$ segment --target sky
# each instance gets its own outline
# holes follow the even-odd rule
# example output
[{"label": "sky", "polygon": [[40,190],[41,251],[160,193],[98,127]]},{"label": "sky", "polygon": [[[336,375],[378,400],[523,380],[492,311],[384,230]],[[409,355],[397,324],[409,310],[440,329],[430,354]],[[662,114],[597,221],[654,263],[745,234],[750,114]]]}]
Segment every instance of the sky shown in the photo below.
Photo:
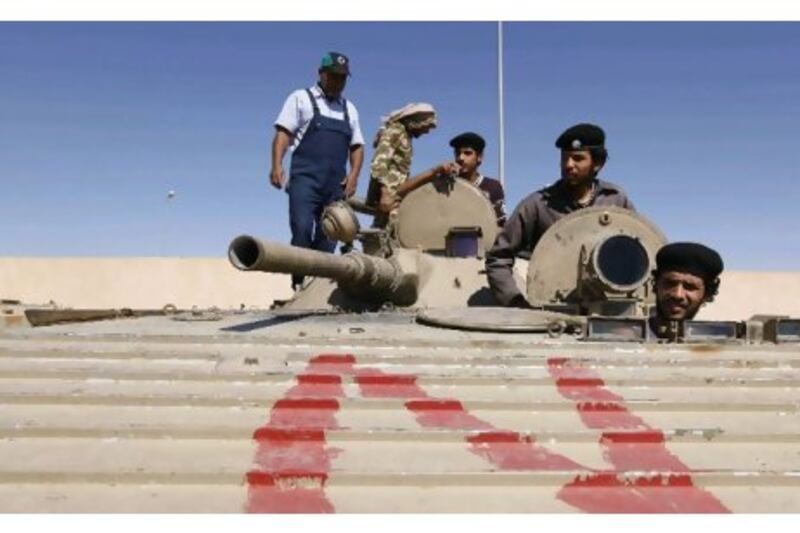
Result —
[{"label": "sky", "polygon": [[[0,31],[0,211],[5,221],[0,239],[0,256],[224,256],[231,238],[244,232],[288,243],[287,194],[268,186],[269,150],[276,115],[290,91],[314,84],[321,55],[331,49],[349,55],[353,74],[344,93],[357,106],[368,147],[358,195],[366,193],[371,143],[382,115],[409,102],[430,102],[439,112],[439,128],[414,142],[413,174],[453,157],[447,141],[459,132],[475,130],[488,140],[482,171],[491,177],[498,175],[497,22],[1,22]],[[505,183],[509,211],[525,196],[559,178],[556,137],[574,122],[594,122],[605,128],[610,159],[600,176],[623,187],[641,212],[663,230],[669,240],[700,241],[719,250],[729,270],[800,270],[800,166],[797,155],[800,138],[800,23],[571,22],[507,22],[503,24],[505,88]]]}]

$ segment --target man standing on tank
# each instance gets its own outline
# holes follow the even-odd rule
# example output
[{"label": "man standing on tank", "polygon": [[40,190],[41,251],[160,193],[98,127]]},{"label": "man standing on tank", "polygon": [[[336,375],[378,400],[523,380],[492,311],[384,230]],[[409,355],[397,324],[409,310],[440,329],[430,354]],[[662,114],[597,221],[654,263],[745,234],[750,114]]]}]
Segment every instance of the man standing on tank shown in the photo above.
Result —
[{"label": "man standing on tank", "polygon": [[562,217],[580,209],[593,206],[616,206],[634,210],[634,206],[620,187],[597,178],[608,157],[608,153],[605,147],[605,133],[598,125],[581,123],[567,129],[556,139],[555,146],[561,150],[560,165],[561,179],[554,184],[531,194],[520,202],[510,216],[486,258],[487,279],[492,292],[498,304],[513,307],[526,307],[530,306],[513,279],[513,265],[518,255],[527,259],[546,230]]},{"label": "man standing on tank", "polygon": [[[321,212],[327,204],[354,195],[364,156],[363,139],[356,107],[342,96],[350,71],[348,58],[339,52],[329,52],[322,57],[318,83],[310,88],[297,90],[290,94],[275,122],[276,132],[272,141],[270,183],[279,190],[285,187],[289,197],[289,214],[293,245],[333,253],[336,243],[325,236],[320,226]],[[282,165],[283,158],[290,145],[293,152],[288,185]],[[292,275],[292,284],[296,288],[303,282],[303,276]],[[350,173],[346,170],[348,159],[350,164]]]},{"label": "man standing on tank", "polygon": [[404,196],[432,179],[436,173],[448,173],[453,170],[447,164],[430,173],[409,178],[413,153],[412,139],[422,137],[437,126],[437,118],[435,108],[429,103],[410,103],[382,118],[380,127],[373,143],[375,150],[370,167],[370,181],[367,194],[366,204],[376,209],[373,227],[388,228],[390,234],[393,230],[397,211],[400,202]]}]

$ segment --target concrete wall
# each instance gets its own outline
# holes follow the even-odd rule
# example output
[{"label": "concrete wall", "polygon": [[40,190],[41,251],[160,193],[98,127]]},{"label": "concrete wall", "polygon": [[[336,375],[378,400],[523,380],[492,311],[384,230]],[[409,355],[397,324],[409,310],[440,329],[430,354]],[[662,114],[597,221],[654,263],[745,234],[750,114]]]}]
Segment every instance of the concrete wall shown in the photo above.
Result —
[{"label": "concrete wall", "polygon": [[[180,308],[201,307],[239,308],[239,306],[267,308],[274,299],[287,299],[292,293],[287,275],[238,272],[223,258],[0,258],[0,298],[16,299],[33,304],[47,303],[52,300],[59,305],[78,308],[160,308],[170,303]],[[732,320],[745,319],[756,313],[784,314],[800,318],[800,272],[756,272],[732,271],[723,274],[720,293],[715,302],[703,308],[698,318],[705,319]]]},{"label": "concrete wall", "polygon": [[704,307],[698,315],[697,319],[736,320],[746,319],[755,314],[780,314],[800,318],[800,272],[776,272],[732,271],[723,273],[719,293],[714,302]]},{"label": "concrete wall", "polygon": [[289,276],[256,272],[246,273],[236,270],[224,258],[178,258],[168,257],[126,258],[115,257],[101,258],[13,258],[0,258],[0,298],[21,300],[25,303],[38,304],[54,301],[58,305],[77,308],[112,308],[159,309],[169,303],[181,308],[201,307],[239,308],[242,303],[247,307],[267,307],[276,299],[286,299],[292,295]]}]

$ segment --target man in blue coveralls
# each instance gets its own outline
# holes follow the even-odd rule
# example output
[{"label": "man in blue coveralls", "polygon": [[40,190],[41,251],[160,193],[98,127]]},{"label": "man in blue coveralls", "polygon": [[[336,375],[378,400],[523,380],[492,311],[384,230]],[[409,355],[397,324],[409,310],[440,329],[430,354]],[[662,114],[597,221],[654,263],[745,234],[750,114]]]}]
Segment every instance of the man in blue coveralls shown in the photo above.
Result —
[{"label": "man in blue coveralls", "polygon": [[[355,194],[364,156],[364,142],[355,105],[343,98],[342,93],[350,74],[348,57],[336,52],[329,52],[322,57],[318,83],[313,87],[297,90],[290,94],[274,124],[276,131],[272,141],[270,183],[279,190],[285,188],[289,195],[289,209],[292,245],[328,252],[334,252],[336,243],[326,238],[320,226],[321,212],[327,204]],[[293,152],[288,183],[282,165],[283,157],[290,146]],[[291,280],[296,289],[303,281],[303,276],[294,275]],[[349,159],[350,173],[346,168]]]}]

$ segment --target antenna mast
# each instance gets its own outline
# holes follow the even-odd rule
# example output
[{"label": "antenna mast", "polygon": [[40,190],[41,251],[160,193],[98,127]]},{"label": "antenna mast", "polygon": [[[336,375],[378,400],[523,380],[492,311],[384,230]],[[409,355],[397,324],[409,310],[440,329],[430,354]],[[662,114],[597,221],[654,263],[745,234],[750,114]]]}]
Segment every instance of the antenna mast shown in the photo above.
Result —
[{"label": "antenna mast", "polygon": [[504,148],[505,144],[504,139],[504,97],[503,74],[503,25],[502,21],[498,21],[497,27],[498,29],[497,33],[498,37],[497,52],[498,57],[497,61],[498,69],[498,95],[499,139],[499,179],[501,184],[505,189],[504,172]]}]

